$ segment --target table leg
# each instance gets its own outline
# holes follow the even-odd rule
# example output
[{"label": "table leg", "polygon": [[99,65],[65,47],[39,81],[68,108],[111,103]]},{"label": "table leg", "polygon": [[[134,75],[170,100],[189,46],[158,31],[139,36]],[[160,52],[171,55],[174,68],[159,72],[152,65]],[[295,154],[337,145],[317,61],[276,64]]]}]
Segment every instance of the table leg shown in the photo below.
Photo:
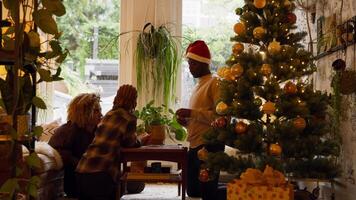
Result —
[{"label": "table leg", "polygon": [[186,192],[187,176],[187,159],[185,158],[182,163],[182,200],[185,200]]}]

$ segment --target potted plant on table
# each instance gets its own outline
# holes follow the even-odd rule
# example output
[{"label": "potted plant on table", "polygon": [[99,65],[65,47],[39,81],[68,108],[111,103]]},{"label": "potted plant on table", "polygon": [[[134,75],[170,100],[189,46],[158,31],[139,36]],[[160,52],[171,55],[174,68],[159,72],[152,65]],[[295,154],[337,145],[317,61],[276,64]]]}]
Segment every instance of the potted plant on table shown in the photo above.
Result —
[{"label": "potted plant on table", "polygon": [[167,133],[170,136],[170,133],[174,133],[174,138],[171,137],[172,140],[177,140],[181,141],[185,140],[187,134],[185,129],[177,122],[176,117],[172,109],[167,109],[166,105],[158,106],[154,106],[154,101],[152,100],[141,109],[143,110],[137,110],[135,114],[141,122],[138,126],[138,132],[146,132],[152,135],[150,140],[151,144],[163,144]]}]

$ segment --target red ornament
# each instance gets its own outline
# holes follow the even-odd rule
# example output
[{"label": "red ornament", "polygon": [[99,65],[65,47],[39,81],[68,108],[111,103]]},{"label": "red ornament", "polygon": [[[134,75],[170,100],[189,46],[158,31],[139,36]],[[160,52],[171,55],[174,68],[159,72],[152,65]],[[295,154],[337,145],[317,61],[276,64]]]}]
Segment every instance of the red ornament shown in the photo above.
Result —
[{"label": "red ornament", "polygon": [[237,124],[236,122],[235,128],[234,130],[236,134],[242,134],[246,133],[247,129],[248,129],[248,125],[245,123],[241,121],[240,120]]},{"label": "red ornament", "polygon": [[208,182],[209,180],[209,173],[207,169],[201,169],[199,175],[199,180],[202,182]]},{"label": "red ornament", "polygon": [[288,13],[287,16],[287,21],[292,24],[296,23],[297,17],[294,13]]},{"label": "red ornament", "polygon": [[284,90],[286,94],[293,94],[297,93],[298,89],[297,91],[297,86],[292,82],[290,81],[286,83],[284,87]]},{"label": "red ornament", "polygon": [[215,128],[222,128],[226,127],[227,123],[227,119],[224,117],[221,117],[217,118],[214,122],[213,121],[211,125]]}]

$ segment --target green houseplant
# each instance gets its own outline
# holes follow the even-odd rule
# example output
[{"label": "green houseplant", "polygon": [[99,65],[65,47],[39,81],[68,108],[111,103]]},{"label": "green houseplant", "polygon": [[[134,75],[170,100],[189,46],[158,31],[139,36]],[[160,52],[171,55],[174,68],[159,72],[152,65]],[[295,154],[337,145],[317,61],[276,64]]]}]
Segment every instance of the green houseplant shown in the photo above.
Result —
[{"label": "green houseplant", "polygon": [[[164,111],[166,110],[166,105],[158,106],[154,106],[154,101],[152,100],[147,104],[140,110],[136,110],[135,114],[141,122],[138,126],[138,132],[156,133],[159,132],[160,141],[157,143],[163,142],[166,130],[168,129],[168,131],[174,133],[175,136],[174,140],[178,140],[182,141],[186,139],[187,134],[185,129],[177,122],[176,117],[172,109],[168,109],[168,113]],[[158,129],[163,129],[161,133]],[[156,136],[152,136],[155,141]]]},{"label": "green houseplant", "polygon": [[155,98],[157,103],[163,102],[168,107],[170,107],[171,103],[175,98],[174,93],[176,86],[177,73],[181,62],[181,54],[179,46],[180,44],[177,38],[173,37],[168,28],[164,25],[157,27],[148,22],[138,36],[135,54],[135,58],[137,77],[137,88],[142,97],[144,92],[149,94],[149,99]]},{"label": "green houseplant", "polygon": [[[6,134],[2,139],[0,145],[9,146],[9,152],[7,152],[5,157],[1,157],[1,161],[9,170],[9,177],[5,180],[1,180],[0,199],[15,199],[20,192],[28,200],[30,196],[36,198],[37,194],[37,187],[39,183],[39,177],[35,176],[26,176],[23,172],[28,168],[36,168],[40,167],[40,161],[37,155],[33,150],[33,146],[34,138],[42,133],[42,128],[38,126],[26,128],[22,131],[18,125],[20,122],[18,116],[28,114],[32,107],[32,116],[35,116],[35,108],[46,109],[44,101],[36,95],[36,85],[41,82],[48,82],[62,80],[59,76],[61,72],[60,65],[64,60],[69,52],[62,48],[59,39],[61,35],[53,16],[59,17],[65,15],[65,9],[61,0],[42,0],[40,4],[37,0],[24,1],[18,0],[1,0],[0,5],[1,11],[7,11],[6,19],[0,19],[1,24],[0,51],[0,65],[2,73],[0,80],[0,90],[1,94],[0,105],[2,109],[10,118],[1,118],[0,123],[11,124],[13,127],[6,127],[2,132]],[[25,159],[25,163],[21,163],[22,158],[20,143],[26,143],[30,149],[30,155]],[[29,125],[28,120],[25,124]],[[25,165],[29,166],[24,168]]]}]

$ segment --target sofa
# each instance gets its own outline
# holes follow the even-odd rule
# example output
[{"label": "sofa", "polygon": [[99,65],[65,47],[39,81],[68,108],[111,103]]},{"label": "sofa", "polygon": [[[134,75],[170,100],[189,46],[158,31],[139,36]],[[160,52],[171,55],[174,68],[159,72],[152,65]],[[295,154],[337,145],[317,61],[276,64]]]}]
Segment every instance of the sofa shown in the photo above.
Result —
[{"label": "sofa", "polygon": [[[64,196],[63,185],[63,180],[64,174],[62,169],[63,165],[61,158],[58,152],[45,142],[39,141],[35,141],[35,151],[40,159],[40,167],[32,170],[32,175],[40,177],[40,184],[38,188],[38,196],[37,200],[56,200]],[[23,157],[26,158],[29,154],[29,153],[26,147],[23,147]]]}]

